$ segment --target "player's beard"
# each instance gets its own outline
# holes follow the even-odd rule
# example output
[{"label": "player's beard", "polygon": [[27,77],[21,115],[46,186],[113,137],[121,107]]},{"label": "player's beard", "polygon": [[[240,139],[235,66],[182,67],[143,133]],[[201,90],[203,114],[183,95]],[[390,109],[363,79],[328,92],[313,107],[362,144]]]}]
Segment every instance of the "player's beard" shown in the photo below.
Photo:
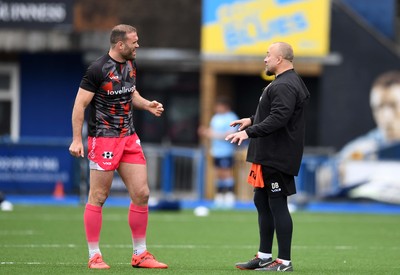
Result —
[{"label": "player's beard", "polygon": [[125,60],[131,60],[135,58],[135,56],[134,52],[130,51],[123,53],[122,56]]},{"label": "player's beard", "polygon": [[135,59],[135,53],[136,51],[131,49],[130,47],[126,45],[125,49],[121,54],[122,57],[126,60],[131,60]]}]

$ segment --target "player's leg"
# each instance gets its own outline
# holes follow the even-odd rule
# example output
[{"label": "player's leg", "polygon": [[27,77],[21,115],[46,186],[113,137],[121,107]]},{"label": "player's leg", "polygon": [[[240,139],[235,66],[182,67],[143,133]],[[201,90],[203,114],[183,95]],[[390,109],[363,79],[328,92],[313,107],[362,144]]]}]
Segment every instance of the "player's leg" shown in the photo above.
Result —
[{"label": "player's leg", "polygon": [[89,248],[89,268],[96,268],[100,269],[109,268],[109,266],[103,262],[99,246],[100,233],[102,225],[102,207],[109,195],[113,177],[114,171],[118,165],[119,159],[118,145],[121,140],[118,138],[88,137],[88,155],[90,170],[90,184],[88,199],[84,214],[84,221],[86,236]]},{"label": "player's leg", "polygon": [[128,218],[129,225],[131,229],[133,246],[132,267],[155,268],[168,268],[166,264],[158,262],[153,255],[148,252],[146,246],[146,236],[148,220],[148,209],[149,189],[147,179],[147,171],[146,164],[137,164],[122,162],[119,167],[118,171],[130,194],[131,202],[129,209]]},{"label": "player's leg", "polygon": [[234,181],[232,168],[233,166],[233,157],[223,157],[221,158],[214,158],[214,164],[216,177],[215,182],[216,188],[215,205],[216,207],[229,208],[233,207],[235,202],[234,187]]},{"label": "player's leg", "polygon": [[224,205],[226,208],[230,208],[234,207],[235,203],[234,185],[233,168],[233,158],[224,158],[225,162],[223,163],[223,167],[220,167],[219,176],[220,179],[223,187]]},{"label": "player's leg", "polygon": [[224,205],[224,188],[222,178],[222,174],[221,169],[219,166],[219,158],[215,158],[217,159],[214,159],[214,166],[215,180],[214,178],[215,190],[216,192],[214,198],[214,204],[216,208],[222,208]]},{"label": "player's leg", "polygon": [[106,269],[110,267],[103,262],[99,246],[99,242],[102,223],[102,207],[109,194],[114,171],[101,171],[90,169],[90,186],[88,200],[84,213],[84,223],[89,252],[89,268],[102,269]]},{"label": "player's leg", "polygon": [[105,171],[90,169],[90,187],[88,197],[88,204],[97,206],[102,207],[109,195],[112,182],[113,178],[114,171]]},{"label": "player's leg", "polygon": [[128,216],[128,220],[132,233],[132,239],[134,247],[134,254],[138,255],[142,253],[146,250],[146,236],[148,220],[148,208],[149,188],[147,184],[147,173],[145,164],[139,164],[121,163],[118,171],[128,190],[131,200]]}]

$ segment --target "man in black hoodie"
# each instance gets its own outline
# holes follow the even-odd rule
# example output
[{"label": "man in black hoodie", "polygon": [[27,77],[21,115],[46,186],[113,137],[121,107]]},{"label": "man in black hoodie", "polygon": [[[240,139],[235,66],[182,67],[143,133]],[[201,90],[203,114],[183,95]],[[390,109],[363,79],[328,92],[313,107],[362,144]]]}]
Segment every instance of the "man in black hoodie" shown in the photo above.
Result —
[{"label": "man in black hoodie", "polygon": [[[305,129],[305,108],[308,102],[310,95],[308,90],[304,83],[294,70],[293,65],[293,49],[288,43],[278,42],[271,45],[264,60],[267,74],[277,76],[263,91],[255,115],[250,118],[245,118],[231,122],[231,126],[240,125],[238,132],[228,135],[225,139],[239,145],[245,140],[250,138],[247,156],[247,161],[252,163],[252,168],[249,177],[249,183],[254,186],[254,202],[257,209],[260,237],[259,251],[254,259],[244,263],[237,263],[236,267],[240,269],[252,269],[270,271],[293,271],[291,260],[291,245],[293,226],[287,203],[287,197],[296,193],[294,178],[298,173],[303,153]],[[272,259],[272,252],[273,236],[276,231],[278,246],[278,258]]]}]

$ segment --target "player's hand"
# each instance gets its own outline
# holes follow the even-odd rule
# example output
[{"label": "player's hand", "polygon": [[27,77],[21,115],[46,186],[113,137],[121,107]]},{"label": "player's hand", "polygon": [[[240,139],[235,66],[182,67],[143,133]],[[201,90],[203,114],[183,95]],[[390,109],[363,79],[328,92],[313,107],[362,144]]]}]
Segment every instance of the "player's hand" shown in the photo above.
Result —
[{"label": "player's hand", "polygon": [[164,109],[162,104],[154,100],[155,101],[151,101],[148,106],[148,111],[152,113],[153,114],[158,117],[161,116],[164,110]]},{"label": "player's hand", "polygon": [[239,125],[238,131],[242,131],[246,129],[247,127],[251,126],[251,119],[249,118],[243,118],[243,119],[232,121],[230,124],[231,127],[235,127],[235,126]]},{"label": "player's hand", "polygon": [[70,154],[75,157],[84,157],[84,150],[83,143],[78,141],[73,141],[70,146],[69,149]]},{"label": "player's hand", "polygon": [[198,131],[199,136],[209,138],[211,137],[212,132],[210,128],[203,126],[199,126]]},{"label": "player's hand", "polygon": [[237,143],[239,146],[245,140],[249,138],[246,132],[247,131],[240,131],[235,133],[227,135],[225,139],[227,141],[229,141],[229,139],[231,143]]}]

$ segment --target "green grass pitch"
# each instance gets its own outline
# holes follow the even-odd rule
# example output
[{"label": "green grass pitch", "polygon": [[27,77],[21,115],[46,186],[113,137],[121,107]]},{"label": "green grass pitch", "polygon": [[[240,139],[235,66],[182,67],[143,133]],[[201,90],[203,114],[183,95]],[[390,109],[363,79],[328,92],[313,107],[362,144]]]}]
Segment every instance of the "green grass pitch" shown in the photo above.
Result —
[{"label": "green grass pitch", "polygon": [[[172,274],[226,274],[254,272],[237,270],[234,266],[235,262],[247,260],[253,257],[258,248],[258,231],[255,211],[212,211],[208,217],[197,217],[189,210],[178,212],[150,212],[147,240],[148,249],[161,261],[169,264],[169,269],[159,270],[133,269],[130,265],[132,249],[130,233],[127,222],[127,208],[107,207],[103,208],[103,225],[101,239],[101,248],[105,261],[111,266],[111,270],[87,270],[87,248],[85,240],[83,222],[83,207],[45,206],[25,206],[17,205],[12,212],[0,212],[0,274]],[[395,215],[342,214],[297,212],[292,215],[294,222],[294,231],[292,251],[293,270],[298,274],[400,274],[400,217]],[[273,252],[276,257],[276,248]]]}]

